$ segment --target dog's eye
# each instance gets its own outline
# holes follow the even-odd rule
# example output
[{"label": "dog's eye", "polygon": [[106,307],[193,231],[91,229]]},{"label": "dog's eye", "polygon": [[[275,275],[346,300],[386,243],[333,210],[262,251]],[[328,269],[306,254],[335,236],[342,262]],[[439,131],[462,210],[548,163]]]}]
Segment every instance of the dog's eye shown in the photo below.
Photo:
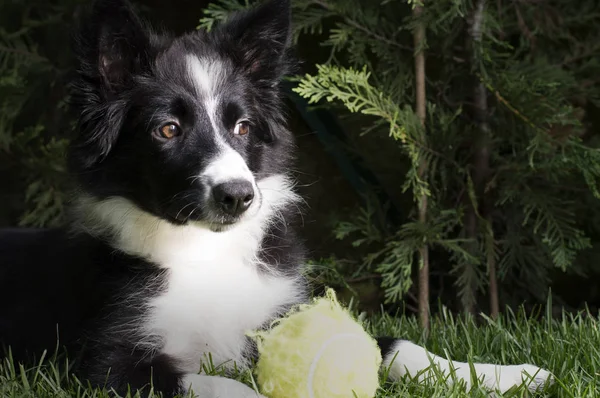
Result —
[{"label": "dog's eye", "polygon": [[179,135],[181,131],[180,127],[177,124],[173,123],[168,123],[159,128],[158,132],[162,138],[169,139],[173,138]]},{"label": "dog's eye", "polygon": [[234,129],[233,133],[236,135],[245,135],[249,133],[250,131],[250,125],[248,121],[242,121],[238,123],[237,123]]}]

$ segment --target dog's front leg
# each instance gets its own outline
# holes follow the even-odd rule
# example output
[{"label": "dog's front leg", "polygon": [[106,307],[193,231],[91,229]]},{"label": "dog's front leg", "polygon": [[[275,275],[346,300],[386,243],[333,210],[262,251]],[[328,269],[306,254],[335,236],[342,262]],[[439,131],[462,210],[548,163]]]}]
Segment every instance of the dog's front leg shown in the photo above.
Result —
[{"label": "dog's front leg", "polygon": [[242,383],[235,380],[223,377],[192,374],[188,374],[183,377],[181,381],[182,388],[187,392],[191,391],[199,398],[266,398]]},{"label": "dog's front leg", "polygon": [[[471,374],[471,366],[467,363],[451,361],[431,353],[419,346],[409,341],[382,338],[378,340],[384,359],[384,366],[389,368],[389,374],[392,379],[398,379],[407,374],[412,377],[418,377],[418,381],[425,382],[443,374],[449,384],[453,382],[452,374],[458,379],[465,382],[467,389],[471,387],[473,377],[478,379],[483,387],[503,393],[516,386],[525,385],[531,391],[536,391],[552,381],[551,373],[536,366],[527,364],[513,365],[502,365],[474,363],[473,367],[475,374]],[[436,370],[432,369],[435,365]]]}]

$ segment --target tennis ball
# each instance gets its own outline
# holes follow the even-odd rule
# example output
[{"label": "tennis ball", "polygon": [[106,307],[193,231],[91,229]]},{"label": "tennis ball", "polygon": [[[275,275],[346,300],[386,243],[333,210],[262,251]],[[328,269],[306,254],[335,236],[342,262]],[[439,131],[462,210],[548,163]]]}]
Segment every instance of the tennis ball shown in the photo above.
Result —
[{"label": "tennis ball", "polygon": [[382,361],[381,354],[376,342],[337,300],[333,291],[329,288],[325,297],[317,299],[311,304],[304,304],[294,309],[286,317],[276,320],[269,330],[253,334],[260,354],[256,369],[257,381],[262,393],[270,398],[373,398],[379,385],[378,372]]}]

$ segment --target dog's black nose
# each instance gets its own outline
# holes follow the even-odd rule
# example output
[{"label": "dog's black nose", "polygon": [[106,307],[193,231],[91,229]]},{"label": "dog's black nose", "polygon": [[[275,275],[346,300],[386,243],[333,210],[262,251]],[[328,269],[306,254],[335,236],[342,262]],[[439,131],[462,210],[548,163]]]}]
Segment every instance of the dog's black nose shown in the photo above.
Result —
[{"label": "dog's black nose", "polygon": [[244,180],[235,180],[220,184],[212,188],[212,194],[214,199],[218,206],[220,206],[223,211],[232,216],[238,216],[247,210],[250,206],[254,197],[254,189],[251,182]]}]

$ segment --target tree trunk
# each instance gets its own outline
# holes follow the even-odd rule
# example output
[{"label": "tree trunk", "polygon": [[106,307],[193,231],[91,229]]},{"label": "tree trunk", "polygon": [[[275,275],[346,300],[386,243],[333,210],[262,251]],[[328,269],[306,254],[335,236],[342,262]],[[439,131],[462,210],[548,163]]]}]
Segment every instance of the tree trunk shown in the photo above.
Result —
[{"label": "tree trunk", "polygon": [[[425,80],[425,57],[424,53],[425,35],[425,27],[423,23],[419,23],[415,29],[414,34],[415,56],[416,90],[416,113],[420,120],[422,129],[422,141],[425,142],[426,97]],[[425,330],[429,330],[429,251],[426,243],[419,250],[420,261],[419,278],[419,312],[420,324]],[[427,218],[428,197],[424,194],[420,197],[418,205],[419,221],[426,224]],[[426,179],[428,166],[425,160],[421,160],[418,172],[418,176],[422,180]],[[420,5],[413,8],[413,16],[419,18],[424,10]]]},{"label": "tree trunk", "polygon": [[[473,161],[473,185],[478,203],[474,204],[470,201],[466,217],[466,226],[467,238],[476,242],[478,237],[478,225],[479,217],[487,217],[486,223],[489,223],[489,234],[486,229],[485,235],[486,267],[488,272],[490,301],[490,306],[492,317],[497,317],[499,310],[499,304],[496,274],[496,266],[491,215],[493,208],[485,189],[490,173],[491,133],[488,118],[487,90],[480,77],[473,75],[473,82],[474,87],[473,96],[473,117],[478,127],[479,133],[475,143],[475,149]],[[486,0],[477,0],[471,19],[469,48],[471,52],[471,67],[473,73],[477,73],[479,69],[480,57],[479,51],[482,39],[484,15]],[[473,306],[468,306],[464,309],[472,313],[476,310]],[[482,214],[477,215],[475,205],[482,209]],[[476,254],[477,247],[474,243],[473,254]],[[473,294],[475,294],[475,286],[473,286]]]}]

